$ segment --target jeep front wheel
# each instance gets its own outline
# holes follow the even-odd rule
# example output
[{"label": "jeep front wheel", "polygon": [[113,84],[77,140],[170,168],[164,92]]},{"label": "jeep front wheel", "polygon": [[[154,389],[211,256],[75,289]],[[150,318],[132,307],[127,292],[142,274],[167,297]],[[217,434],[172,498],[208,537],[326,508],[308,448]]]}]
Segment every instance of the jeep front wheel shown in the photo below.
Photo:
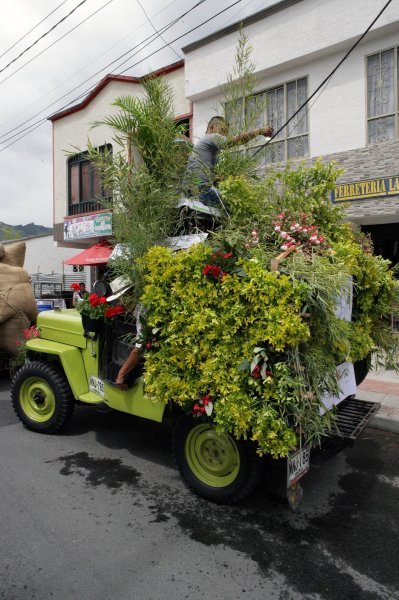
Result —
[{"label": "jeep front wheel", "polygon": [[247,496],[258,486],[263,473],[262,462],[255,450],[255,446],[251,441],[235,440],[229,433],[217,433],[211,423],[188,417],[183,417],[178,421],[175,431],[173,449],[176,462],[181,475],[186,483],[194,492],[203,497],[214,502],[230,504],[240,501]]},{"label": "jeep front wheel", "polygon": [[44,362],[34,361],[26,364],[18,370],[12,382],[11,393],[12,404],[19,419],[27,428],[33,431],[50,434],[56,433],[63,427],[72,414],[74,406],[74,401],[70,387],[64,375],[56,368]]}]

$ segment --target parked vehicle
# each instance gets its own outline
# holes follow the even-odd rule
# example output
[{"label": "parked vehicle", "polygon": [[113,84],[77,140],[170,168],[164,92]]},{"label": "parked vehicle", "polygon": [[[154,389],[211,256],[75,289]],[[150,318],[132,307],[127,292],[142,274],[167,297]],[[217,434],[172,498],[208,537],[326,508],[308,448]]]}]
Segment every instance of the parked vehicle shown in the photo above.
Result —
[{"label": "parked vehicle", "polygon": [[[187,416],[174,405],[173,409],[161,402],[154,403],[145,397],[139,369],[130,374],[127,391],[115,386],[117,372],[129,353],[130,347],[124,340],[127,334],[134,332],[134,324],[119,316],[109,325],[103,324],[100,332],[88,333],[84,331],[80,314],[75,309],[42,311],[37,318],[40,337],[27,341],[29,361],[15,374],[11,390],[12,402],[18,418],[29,429],[39,433],[54,434],[61,430],[72,415],[76,401],[93,405],[101,405],[136,416],[160,422],[168,416],[175,420],[173,451],[181,475],[192,490],[203,497],[217,502],[234,503],[245,497],[255,489],[262,477],[264,462],[256,453],[255,444],[251,441],[237,440],[227,433],[219,435],[208,420]],[[352,443],[378,408],[377,404],[360,401],[350,397],[339,403],[337,429],[333,435],[326,436],[326,442],[338,441],[342,444]],[[292,502],[296,502],[297,481],[309,470],[311,447],[298,449],[287,461],[287,486]],[[358,364],[359,377],[365,376],[365,364]]]},{"label": "parked vehicle", "polygon": [[[161,422],[166,418],[174,419],[173,453],[179,470],[187,485],[197,494],[212,501],[224,503],[235,503],[247,496],[257,487],[263,475],[265,462],[257,453],[255,443],[249,440],[237,439],[227,433],[218,434],[209,419],[188,415],[178,406],[152,401],[145,396],[140,366],[129,375],[126,391],[115,385],[116,375],[132,349],[125,340],[135,335],[136,324],[119,315],[110,323],[98,321],[101,326],[98,331],[88,332],[84,330],[81,315],[74,309],[40,312],[38,319],[39,337],[27,341],[28,361],[13,378],[11,393],[13,406],[21,422],[30,430],[41,433],[54,434],[61,430],[72,415],[76,402],[104,406],[143,418]],[[356,386],[367,376],[368,364],[365,360],[353,366],[349,364],[342,365],[342,392],[339,398],[324,398],[327,410],[337,403],[337,418],[334,431],[326,434],[322,448],[300,447],[287,459],[287,497],[294,507],[302,496],[299,481],[309,470],[311,457],[332,453],[353,442],[378,409],[378,404],[355,400]],[[179,204],[182,223],[182,236],[168,239],[170,246],[176,250],[186,248],[192,243],[198,243],[207,237],[206,232],[220,216],[218,209],[207,207],[196,200],[182,199]],[[124,251],[123,246],[117,246],[114,251],[115,256]],[[100,294],[106,294],[110,287],[103,284]]]}]

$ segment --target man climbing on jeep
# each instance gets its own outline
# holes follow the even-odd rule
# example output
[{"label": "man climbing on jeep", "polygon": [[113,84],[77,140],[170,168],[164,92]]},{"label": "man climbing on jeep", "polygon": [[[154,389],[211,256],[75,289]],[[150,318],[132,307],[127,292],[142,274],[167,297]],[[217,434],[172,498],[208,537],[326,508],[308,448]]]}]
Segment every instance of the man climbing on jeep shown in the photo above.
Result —
[{"label": "man climbing on jeep", "polygon": [[232,137],[228,137],[228,122],[221,116],[214,116],[209,122],[205,133],[194,146],[193,150],[189,156],[186,170],[184,178],[184,185],[189,191],[189,195],[193,195],[192,188],[198,189],[200,193],[198,199],[206,205],[217,207],[223,206],[218,189],[214,185],[214,173],[220,152],[224,148],[237,145],[244,144],[256,137],[262,135],[269,138],[273,132],[272,127],[260,127],[237,135]]}]

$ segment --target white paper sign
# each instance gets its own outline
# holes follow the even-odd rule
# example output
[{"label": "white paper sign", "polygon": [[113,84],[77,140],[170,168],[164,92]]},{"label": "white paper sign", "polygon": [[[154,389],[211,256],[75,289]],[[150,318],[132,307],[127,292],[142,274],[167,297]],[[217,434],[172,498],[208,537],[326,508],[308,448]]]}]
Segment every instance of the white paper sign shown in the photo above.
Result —
[{"label": "white paper sign", "polygon": [[[338,404],[348,396],[356,394],[357,390],[356,382],[355,378],[354,367],[352,363],[345,362],[341,364],[336,368],[339,373],[339,378],[340,392],[338,396],[333,396],[326,393],[322,396],[322,401],[326,409],[329,410],[334,405]],[[326,411],[321,408],[319,413],[323,414]]]}]

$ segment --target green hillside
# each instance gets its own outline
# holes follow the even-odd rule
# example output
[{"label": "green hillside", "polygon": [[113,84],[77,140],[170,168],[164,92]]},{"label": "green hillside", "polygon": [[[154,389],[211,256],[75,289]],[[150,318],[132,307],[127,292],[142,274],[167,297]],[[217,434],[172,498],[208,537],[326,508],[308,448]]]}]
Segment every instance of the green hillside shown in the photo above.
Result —
[{"label": "green hillside", "polygon": [[0,222],[0,241],[16,240],[17,239],[52,233],[54,229],[40,225],[32,223],[25,225],[10,225]]}]

